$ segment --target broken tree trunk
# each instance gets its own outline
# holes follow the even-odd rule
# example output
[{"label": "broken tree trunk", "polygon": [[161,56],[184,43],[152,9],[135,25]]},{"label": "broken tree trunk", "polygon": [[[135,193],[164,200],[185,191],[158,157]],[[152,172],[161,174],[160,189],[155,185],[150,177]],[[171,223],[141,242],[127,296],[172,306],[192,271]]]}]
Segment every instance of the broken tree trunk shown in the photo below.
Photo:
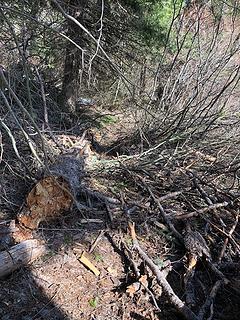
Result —
[{"label": "broken tree trunk", "polygon": [[[44,176],[32,189],[27,196],[25,204],[15,220],[10,221],[10,225],[2,227],[2,233],[0,229],[0,246],[2,244],[5,251],[0,252],[0,278],[5,276],[22,266],[32,262],[46,252],[46,247],[39,241],[33,238],[40,222],[49,222],[55,219],[65,212],[68,212],[74,202],[79,206],[77,200],[77,195],[82,192],[105,203],[117,203],[116,200],[102,195],[98,192],[93,192],[89,190],[81,184],[82,180],[85,175],[84,170],[84,157],[74,157],[66,155],[58,158],[55,164],[52,165]],[[18,244],[9,248],[9,245]],[[7,246],[9,249],[5,250]]]},{"label": "broken tree trunk", "polygon": [[[38,228],[40,222],[53,220],[64,212],[70,210],[72,203],[75,198],[83,173],[83,160],[70,157],[60,157],[58,162],[51,166],[47,176],[43,177],[31,190],[26,199],[26,204],[18,215],[16,221],[12,220],[9,225],[2,225],[0,232],[0,249],[2,244],[4,251],[0,252],[0,278],[10,274],[15,270],[34,261],[36,259],[47,252],[46,246],[42,244],[39,240],[33,239],[34,235],[34,231]],[[13,244],[17,244],[9,248]]]},{"label": "broken tree trunk", "polygon": [[36,230],[38,227],[40,222],[53,220],[64,212],[70,210],[72,203],[76,200],[76,196],[81,183],[81,179],[84,174],[83,168],[84,168],[82,160],[67,156],[63,157],[60,157],[56,163],[50,167],[50,172],[34,186],[28,195],[26,201],[26,205],[18,215],[17,219],[21,226],[31,230]]},{"label": "broken tree trunk", "polygon": [[46,248],[40,241],[35,239],[30,239],[32,240],[27,240],[20,243],[14,246],[10,249],[2,252],[0,254],[0,278],[4,277],[10,274],[17,269],[23,266],[31,263],[45,253],[46,253]]}]

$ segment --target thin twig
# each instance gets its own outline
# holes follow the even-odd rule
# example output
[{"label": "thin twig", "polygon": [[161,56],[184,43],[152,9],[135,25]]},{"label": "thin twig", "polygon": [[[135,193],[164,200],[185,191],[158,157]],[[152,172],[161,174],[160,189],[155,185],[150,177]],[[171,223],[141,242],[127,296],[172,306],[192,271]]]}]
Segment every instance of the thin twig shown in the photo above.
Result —
[{"label": "thin twig", "polygon": [[3,91],[1,90],[0,89],[0,94],[1,94],[5,104],[9,112],[10,112],[14,119],[16,123],[22,132],[26,140],[33,155],[38,162],[42,164],[42,162],[37,154],[37,153],[33,145],[33,143],[31,139],[27,133],[23,128],[14,112],[13,111]]},{"label": "thin twig", "polygon": [[[141,274],[138,267],[137,266],[136,262],[134,261],[132,253],[129,249],[125,242],[122,240],[121,242],[128,254],[127,253],[127,257],[131,264],[135,274],[135,275],[138,280],[141,276]],[[147,293],[151,295],[153,302],[155,306],[158,311],[161,311],[160,307],[159,307],[155,297],[152,291],[142,282],[140,282],[141,284],[147,292]]]},{"label": "thin twig", "polygon": [[167,194],[163,196],[158,198],[158,199],[160,202],[170,199],[175,198],[179,195],[183,193],[183,190],[179,191],[173,192]]},{"label": "thin twig", "polygon": [[10,129],[1,118],[0,121],[0,122],[2,126],[6,131],[8,135],[11,140],[13,149],[16,155],[16,156],[18,159],[23,165],[25,169],[26,169],[30,176],[32,176],[32,174],[29,169],[29,168],[25,162],[21,157],[18,150],[16,141]]},{"label": "thin twig", "polygon": [[[22,103],[9,84],[4,74],[2,67],[0,67],[0,76],[5,85],[6,86],[13,97],[18,105],[21,109],[31,121],[33,126],[37,132],[41,141],[44,155],[45,165],[47,170],[49,171],[48,162],[47,163],[48,157],[48,156],[45,145],[45,139],[42,135],[38,126],[35,122],[31,115],[23,105]],[[41,163],[42,165],[42,160]]]},{"label": "thin twig", "polygon": [[35,69],[40,85],[41,92],[43,104],[44,118],[44,124],[49,128],[48,111],[47,109],[46,96],[45,92],[44,87],[43,81],[37,67],[35,67]]},{"label": "thin twig", "polygon": [[236,219],[230,231],[229,232],[229,236],[225,239],[224,244],[221,251],[218,259],[218,263],[221,263],[221,261],[223,257],[227,247],[227,245],[229,241],[229,239],[232,235],[236,228],[238,224],[239,218],[239,213],[238,211],[236,218]]},{"label": "thin twig", "polygon": [[197,316],[188,308],[185,304],[174,292],[172,288],[166,279],[163,272],[160,271],[158,267],[148,256],[143,250],[140,246],[136,237],[135,228],[134,229],[134,224],[130,223],[129,222],[129,227],[131,235],[133,242],[134,248],[138,253],[140,257],[141,257],[151,270],[156,277],[157,281],[161,286],[169,298],[170,301],[176,308],[186,319],[191,320],[198,320]]},{"label": "thin twig", "polygon": [[92,253],[93,251],[96,247],[99,242],[102,238],[103,234],[104,236],[105,230],[101,230],[98,235],[97,237],[91,245],[89,249],[89,253]]},{"label": "thin twig", "polygon": [[199,215],[201,215],[209,211],[224,207],[228,206],[228,202],[222,202],[224,203],[219,203],[211,205],[202,209],[197,210],[189,213],[179,215],[175,215],[175,217],[174,218],[178,220],[182,219],[186,219],[191,217],[195,217]]},{"label": "thin twig", "polygon": [[176,238],[182,242],[183,242],[183,238],[181,234],[178,232],[173,224],[170,219],[165,212],[165,211],[162,206],[159,200],[153,193],[149,186],[146,183],[142,177],[138,176],[141,180],[144,185],[148,191],[152,198],[154,200],[158,207],[162,217],[164,221],[168,226],[169,228],[172,232]]}]

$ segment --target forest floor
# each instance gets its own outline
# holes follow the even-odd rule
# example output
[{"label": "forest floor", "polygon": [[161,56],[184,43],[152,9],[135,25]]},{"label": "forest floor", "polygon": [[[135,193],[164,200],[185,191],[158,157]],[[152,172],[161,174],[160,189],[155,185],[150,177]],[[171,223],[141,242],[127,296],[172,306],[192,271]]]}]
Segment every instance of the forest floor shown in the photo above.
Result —
[{"label": "forest floor", "polygon": [[[91,208],[80,213],[76,208],[53,221],[40,224],[35,236],[45,242],[48,247],[48,253],[29,266],[20,269],[1,281],[0,300],[0,316],[1,320],[60,319],[76,320],[81,319],[91,320],[112,319],[150,319],[180,319],[181,317],[170,303],[162,289],[157,283],[155,276],[132,248],[132,240],[128,228],[129,219],[135,222],[137,237],[142,248],[161,270],[167,270],[167,278],[173,289],[182,300],[193,294],[194,304],[191,309],[199,313],[200,308],[211,295],[218,276],[209,267],[205,257],[200,257],[197,263],[193,281],[187,289],[186,278],[188,267],[187,251],[172,232],[161,214],[157,200],[161,202],[167,216],[171,218],[177,230],[184,236],[187,221],[178,217],[194,212],[198,212],[190,218],[191,227],[203,235],[209,248],[211,257],[228,281],[213,297],[210,309],[203,318],[238,320],[240,315],[239,301],[240,295],[239,241],[238,210],[238,195],[234,197],[214,184],[213,174],[219,175],[215,169],[219,168],[214,151],[209,155],[193,148],[182,154],[176,164],[172,152],[166,147],[164,156],[167,160],[163,166],[157,162],[135,167],[131,165],[131,157],[141,151],[141,140],[137,143],[134,139],[134,132],[130,131],[130,123],[134,123],[133,115],[118,116],[113,110],[103,114],[98,110],[101,121],[90,129],[91,134],[88,138],[91,150],[88,156],[90,160],[86,168],[86,183],[90,189],[115,198],[119,201],[119,205],[109,206],[103,201],[86,197],[80,200]],[[2,207],[1,220],[5,220],[16,216],[16,209],[24,200],[32,186],[18,184],[19,178],[16,170],[12,181],[5,170],[3,176],[3,189],[8,188],[12,182],[11,196],[8,192],[9,206]],[[80,139],[84,130],[78,132],[74,129],[68,134],[61,132],[55,135],[65,150],[70,149]],[[80,262],[79,258],[83,252],[101,274],[97,276]],[[200,214],[200,209],[209,207],[208,199],[212,199],[212,204],[232,203],[229,208],[222,207],[204,211]],[[207,169],[213,172],[210,184],[205,178],[204,173]],[[201,168],[198,172],[199,176],[194,177],[188,174],[190,169]],[[137,277],[132,264],[132,259],[138,268],[141,278]],[[91,119],[95,111],[91,110],[89,115]],[[129,156],[128,162],[124,161]]]},{"label": "forest floor", "polygon": [[[75,205],[69,210],[52,221],[43,220],[34,232],[34,237],[46,245],[48,252],[30,265],[22,267],[0,280],[0,320],[103,320],[112,319],[131,320],[173,320],[184,319],[171,302],[170,297],[157,282],[156,274],[150,268],[146,260],[136,252],[133,238],[128,225],[135,224],[136,235],[140,246],[157,268],[165,274],[165,278],[179,298],[197,315],[197,320],[240,320],[240,236],[239,213],[240,200],[239,185],[239,87],[228,101],[229,109],[217,121],[216,130],[195,141],[190,134],[185,140],[160,142],[153,137],[145,135],[138,126],[136,114],[130,106],[124,108],[100,106],[83,106],[73,116],[56,109],[56,105],[49,109],[51,132],[40,124],[41,131],[56,161],[61,154],[76,156],[76,152],[86,160],[80,188],[85,187],[92,192],[77,194],[77,200],[85,209],[78,210]],[[15,220],[25,204],[30,191],[43,174],[38,163],[30,151],[22,132],[8,113],[1,108],[1,116],[14,134],[20,156],[27,166],[23,166],[13,149],[13,143],[4,130],[0,134],[0,251],[9,252],[4,241],[4,225],[11,220]],[[16,108],[16,114],[31,137],[40,155],[42,146],[34,129]],[[97,275],[80,261],[83,253],[98,271]],[[189,247],[187,239],[189,226],[196,238]],[[208,35],[209,29],[205,22],[200,25]],[[118,201],[112,204],[106,201],[107,197]],[[239,53],[233,63],[238,65]],[[230,26],[227,16],[225,24]],[[42,109],[36,111],[42,116]],[[232,32],[231,27],[225,38]],[[195,252],[190,252],[196,246]]]}]

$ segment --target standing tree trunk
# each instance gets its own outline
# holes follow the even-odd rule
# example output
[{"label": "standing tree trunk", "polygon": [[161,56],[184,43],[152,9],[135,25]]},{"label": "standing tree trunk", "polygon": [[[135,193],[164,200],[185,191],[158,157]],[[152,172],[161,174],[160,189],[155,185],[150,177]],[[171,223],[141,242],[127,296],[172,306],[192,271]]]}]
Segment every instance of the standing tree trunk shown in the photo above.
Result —
[{"label": "standing tree trunk", "polygon": [[[67,42],[66,46],[64,66],[64,70],[62,87],[61,98],[61,102],[62,106],[70,111],[75,111],[75,103],[77,98],[79,86],[79,73],[81,65],[82,58],[82,53],[73,43]],[[74,0],[70,0],[68,3],[68,14],[69,14],[81,23],[84,24],[84,9],[86,8],[87,2],[86,0],[80,0],[82,1]],[[81,28],[79,28],[73,21],[69,20],[67,22],[67,36],[81,47],[84,47],[84,34]]]}]

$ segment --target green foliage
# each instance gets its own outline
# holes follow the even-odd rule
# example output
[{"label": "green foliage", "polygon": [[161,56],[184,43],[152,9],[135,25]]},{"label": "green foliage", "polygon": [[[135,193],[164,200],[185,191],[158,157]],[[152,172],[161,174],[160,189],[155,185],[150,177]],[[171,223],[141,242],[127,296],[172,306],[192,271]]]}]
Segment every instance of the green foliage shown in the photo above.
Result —
[{"label": "green foliage", "polygon": [[115,116],[111,115],[105,115],[101,117],[100,126],[100,127],[104,127],[118,122],[118,120]]},{"label": "green foliage", "polygon": [[103,262],[104,261],[103,256],[99,253],[95,252],[97,253],[94,253],[94,257],[97,262]]},{"label": "green foliage", "polygon": [[123,0],[124,4],[130,7],[134,12],[137,17],[137,25],[138,31],[140,35],[147,44],[147,45],[152,46],[163,44],[167,41],[167,37],[173,18],[177,16],[184,4],[183,0],[174,0],[176,1],[168,0],[163,0],[159,1],[153,0],[154,1],[136,0]]},{"label": "green foliage", "polygon": [[99,300],[99,299],[100,298],[96,297],[89,300],[89,305],[94,308],[96,308],[98,304]]}]

